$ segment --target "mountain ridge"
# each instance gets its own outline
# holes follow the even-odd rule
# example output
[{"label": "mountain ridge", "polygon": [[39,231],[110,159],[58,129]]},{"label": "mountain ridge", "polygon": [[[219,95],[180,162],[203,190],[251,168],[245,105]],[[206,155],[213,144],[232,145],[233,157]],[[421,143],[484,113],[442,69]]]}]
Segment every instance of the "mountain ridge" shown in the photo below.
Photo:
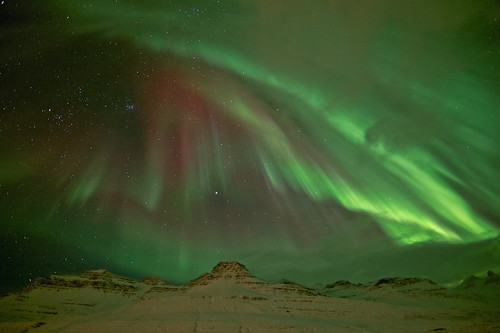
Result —
[{"label": "mountain ridge", "polygon": [[225,262],[220,262],[216,265],[215,265],[211,271],[202,274],[196,278],[185,283],[184,286],[186,287],[190,287],[209,284],[215,280],[232,280],[239,284],[266,284],[267,282],[258,278],[249,272],[246,266],[236,261],[227,261]]},{"label": "mountain ridge", "polygon": [[339,281],[318,289],[309,288],[288,280],[272,283],[256,277],[243,265],[237,262],[220,262],[210,271],[180,286],[175,286],[155,276],[136,281],[101,269],[87,271],[77,275],[55,275],[36,279],[21,292],[0,297],[0,332],[50,332],[54,331],[75,332],[126,332],[149,331],[200,332],[299,332],[389,331],[428,332],[439,330],[489,332],[500,328],[497,310],[500,306],[500,291],[490,286],[496,286],[497,275],[489,274],[488,283],[481,283],[466,289],[447,289],[437,286],[430,280],[414,278],[387,278],[364,284],[356,284],[345,281]]},{"label": "mountain ridge", "polygon": [[[196,278],[181,285],[175,285],[163,280],[157,276],[151,276],[140,280],[136,280],[109,272],[105,269],[88,270],[77,275],[50,275],[46,277],[37,277],[23,289],[17,292],[28,292],[33,289],[39,288],[56,289],[74,289],[88,287],[110,292],[133,293],[138,290],[137,284],[142,284],[157,291],[174,290],[185,290],[198,286],[205,286],[219,280],[230,281],[256,289],[268,289],[273,285],[275,290],[290,290],[293,285],[296,290],[301,290],[306,293],[310,292],[330,295],[333,290],[358,289],[373,289],[387,288],[396,290],[427,289],[439,290],[445,288],[426,278],[411,278],[393,277],[383,278],[376,281],[365,283],[355,283],[345,280],[340,280],[318,287],[312,288],[284,279],[276,283],[272,283],[259,278],[252,274],[246,266],[236,261],[222,261],[215,265],[210,272],[205,272]],[[480,278],[473,275],[467,278],[460,284],[453,289],[472,289],[490,285],[500,285],[500,276],[489,270],[486,277]]]}]

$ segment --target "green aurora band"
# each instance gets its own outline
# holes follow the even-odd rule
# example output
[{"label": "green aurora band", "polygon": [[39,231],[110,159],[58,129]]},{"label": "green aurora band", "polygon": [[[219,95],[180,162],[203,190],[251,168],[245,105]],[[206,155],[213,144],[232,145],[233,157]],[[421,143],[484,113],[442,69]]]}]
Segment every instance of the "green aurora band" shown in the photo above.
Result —
[{"label": "green aurora band", "polygon": [[[406,99],[409,108],[420,108],[423,117],[433,118],[434,108],[439,110],[440,117],[453,117],[452,128],[440,128],[447,140],[453,142],[452,147],[439,137],[425,138],[425,142],[412,142],[412,137],[391,138],[392,133],[377,132],[378,120],[393,117],[403,126],[410,127],[409,132],[427,132],[427,128],[419,128],[397,114],[398,110],[377,110],[376,102],[358,108],[345,106],[336,101],[335,90],[329,91],[313,83],[305,83],[286,74],[287,68],[279,70],[252,61],[246,52],[235,52],[223,45],[212,45],[212,38],[199,33],[206,21],[201,17],[186,23],[186,17],[195,16],[198,9],[190,6],[164,13],[138,12],[133,6],[117,8],[109,3],[110,8],[101,8],[111,26],[104,34],[103,38],[136,37],[137,43],[158,51],[165,51],[184,56],[193,55],[219,67],[262,84],[262,88],[281,98],[288,96],[294,101],[285,105],[282,112],[290,114],[311,136],[306,137],[313,147],[318,145],[327,158],[324,165],[295,148],[290,142],[292,133],[285,133],[272,117],[270,107],[262,104],[258,111],[251,102],[233,94],[234,88],[216,92],[205,86],[207,98],[217,101],[232,100],[231,106],[221,110],[252,132],[261,132],[256,144],[262,167],[274,189],[302,191],[315,200],[337,200],[348,209],[366,212],[374,216],[388,234],[404,243],[429,240],[448,241],[473,241],[498,236],[498,230],[474,212],[464,199],[457,194],[450,183],[455,182],[474,192],[475,197],[490,198],[492,207],[498,207],[499,201],[493,190],[500,184],[465,184],[459,180],[468,178],[493,179],[499,174],[494,165],[485,161],[484,155],[498,157],[494,138],[497,127],[488,122],[488,115],[493,116],[500,107],[498,96],[472,77],[459,73],[449,80],[455,85],[443,91],[435,92],[435,87],[425,87],[424,78],[412,78],[412,82],[404,82],[405,77],[399,77],[393,64],[378,64],[384,59],[374,59],[374,80],[401,82],[402,87],[393,93]],[[481,170],[468,170],[453,162],[460,158],[457,147],[463,147],[484,153],[473,163],[482,165]],[[180,36],[152,38],[170,30],[183,30]],[[352,166],[352,160],[369,161],[361,172]],[[88,4],[88,10],[77,14],[94,21],[92,5]],[[390,141],[400,139],[407,147],[392,149]],[[186,176],[198,183],[203,183],[203,173]],[[135,19],[137,28],[129,31],[120,28]],[[229,24],[240,26],[241,15],[235,15]],[[141,25],[150,21],[162,22],[156,26]],[[403,131],[390,123],[388,131]],[[246,22],[247,27],[255,27],[258,22]],[[350,151],[355,151],[358,156],[348,157]],[[379,176],[389,174],[390,181]],[[333,82],[333,86],[341,86],[342,82]],[[329,144],[321,144],[322,137]],[[389,59],[397,56],[384,54]],[[482,118],[474,113],[485,113]],[[188,41],[198,41],[194,46]]]}]

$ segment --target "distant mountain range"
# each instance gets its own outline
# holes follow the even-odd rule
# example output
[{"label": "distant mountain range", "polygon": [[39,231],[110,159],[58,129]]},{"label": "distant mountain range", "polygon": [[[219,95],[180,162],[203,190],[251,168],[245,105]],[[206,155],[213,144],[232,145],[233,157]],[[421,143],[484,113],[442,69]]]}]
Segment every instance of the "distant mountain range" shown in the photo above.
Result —
[{"label": "distant mountain range", "polygon": [[197,332],[318,332],[370,331],[381,332],[395,331],[416,332],[436,331],[487,332],[500,330],[500,277],[491,271],[486,278],[470,277],[455,289],[446,289],[427,279],[411,278],[387,278],[365,284],[355,284],[348,281],[340,281],[314,289],[285,280],[279,283],[266,282],[252,275],[245,266],[237,262],[221,262],[210,271],[181,286],[177,286],[164,281],[157,277],[150,277],[138,282],[101,269],[88,271],[80,275],[56,275],[37,279],[20,292],[0,298],[0,332],[133,332],[148,331]]}]

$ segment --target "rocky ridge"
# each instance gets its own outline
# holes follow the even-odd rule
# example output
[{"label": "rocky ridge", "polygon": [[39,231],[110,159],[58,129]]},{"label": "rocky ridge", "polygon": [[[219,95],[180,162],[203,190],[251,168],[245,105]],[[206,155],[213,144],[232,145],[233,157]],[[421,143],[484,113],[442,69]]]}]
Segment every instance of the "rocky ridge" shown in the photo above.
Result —
[{"label": "rocky ridge", "polygon": [[115,293],[123,295],[134,296],[142,294],[154,292],[175,291],[181,289],[181,287],[175,286],[154,276],[148,277],[141,281],[137,281],[118,275],[109,272],[103,269],[90,270],[78,275],[51,275],[45,278],[38,278],[20,292],[27,293],[33,290],[47,290],[54,289],[58,291],[76,289],[81,289],[88,288],[108,293]]},{"label": "rocky ridge", "polygon": [[[270,283],[263,280],[250,273],[246,266],[236,261],[230,262],[220,262],[209,272],[204,273],[197,278],[190,281],[181,286],[177,286],[162,280],[157,276],[153,276],[137,281],[111,273],[103,269],[91,270],[78,275],[54,275],[44,278],[37,278],[20,293],[27,293],[35,289],[52,289],[59,290],[90,288],[107,293],[116,293],[130,296],[161,292],[184,292],[194,288],[208,286],[214,283],[230,282],[263,293],[292,293],[306,295],[318,295],[343,297],[343,298],[380,290],[388,292],[410,293],[414,290],[420,291],[441,291],[445,289],[439,286],[431,280],[419,278],[403,278],[399,277],[385,278],[376,281],[363,284],[342,280],[327,285],[323,288],[312,289],[288,280],[283,280],[278,283]],[[469,290],[485,286],[500,286],[500,275],[490,271],[485,278],[472,276],[464,280],[456,289]]]},{"label": "rocky ridge", "polygon": [[196,287],[207,286],[214,283],[219,283],[222,281],[230,281],[260,293],[278,293],[308,295],[312,296],[320,294],[315,290],[287,280],[284,280],[279,283],[270,283],[258,278],[249,272],[246,266],[235,261],[230,262],[221,262],[214,267],[212,271],[203,274],[197,278],[186,283],[185,287],[189,288]]},{"label": "rocky ridge", "polygon": [[470,276],[463,281],[458,287],[457,285],[457,289],[468,289],[480,287],[490,287],[488,286],[496,287],[500,287],[500,275],[496,274],[492,271],[488,271],[486,277],[482,278],[474,276]]},{"label": "rocky ridge", "polygon": [[[323,288],[311,289],[288,280],[272,283],[260,279],[251,274],[245,266],[237,262],[221,262],[208,272],[182,286],[175,286],[154,276],[136,281],[102,270],[87,271],[79,275],[54,275],[36,280],[21,292],[0,298],[0,332],[26,332],[34,330],[41,332],[57,331],[74,332],[93,331],[112,332],[116,331],[131,332],[162,329],[183,332],[203,331],[212,332],[249,332],[304,331],[331,332],[333,327],[342,332],[351,328],[355,331],[368,331],[375,326],[381,331],[406,331],[415,324],[420,328],[413,330],[419,332],[461,328],[465,331],[491,331],[500,327],[498,313],[500,294],[489,287],[490,295],[473,293],[483,286],[497,286],[498,276],[494,273],[465,290],[454,291],[439,287],[430,280],[411,278],[387,278],[364,284],[355,284],[348,281],[338,281]],[[471,314],[476,318],[474,322],[470,321]],[[447,320],[444,327],[443,318]]]},{"label": "rocky ridge", "polygon": [[[112,292],[127,295],[133,295],[139,293],[175,291],[184,291],[194,287],[206,286],[218,281],[230,281],[243,286],[262,291],[277,291],[316,295],[321,294],[330,296],[335,294],[335,291],[348,290],[390,290],[402,292],[408,292],[412,290],[441,290],[445,289],[428,279],[418,278],[404,278],[398,277],[384,278],[377,281],[364,284],[341,280],[328,284],[323,288],[312,289],[288,280],[283,280],[278,283],[270,283],[263,280],[250,273],[246,266],[236,261],[230,262],[220,262],[209,272],[204,273],[198,277],[180,286],[173,285],[156,276],[147,277],[141,281],[137,281],[111,273],[103,269],[90,270],[78,275],[51,275],[45,278],[37,278],[21,292],[25,293],[35,289],[52,289],[61,290],[68,289],[91,288],[105,292]],[[500,286],[500,275],[489,271],[486,277],[482,278],[470,276],[454,289],[471,289],[486,286]]]},{"label": "rocky ridge", "polygon": [[428,279],[418,278],[409,278],[394,277],[390,278],[384,278],[374,282],[369,282],[364,284],[358,283],[356,284],[349,281],[343,280],[327,285],[321,290],[322,294],[332,297],[367,299],[373,299],[392,298],[402,296],[406,297],[427,295],[432,294],[437,295],[443,293],[446,289],[438,285],[434,282]]},{"label": "rocky ridge", "polygon": [[68,289],[72,289],[91,288],[100,290],[104,292],[113,292],[131,295],[138,291],[134,281],[125,277],[113,274],[103,269],[98,270],[92,270],[85,272],[78,276],[65,275],[61,276],[57,275],[52,275],[46,278],[38,278],[23,291],[29,291],[33,289],[55,289],[59,290]]},{"label": "rocky ridge", "polygon": [[239,284],[251,285],[252,284],[265,284],[266,282],[257,278],[249,272],[247,268],[243,265],[235,261],[230,262],[220,262],[213,268],[211,272],[204,273],[194,280],[189,281],[184,285],[187,287],[208,285],[215,280],[230,280],[235,282]]}]

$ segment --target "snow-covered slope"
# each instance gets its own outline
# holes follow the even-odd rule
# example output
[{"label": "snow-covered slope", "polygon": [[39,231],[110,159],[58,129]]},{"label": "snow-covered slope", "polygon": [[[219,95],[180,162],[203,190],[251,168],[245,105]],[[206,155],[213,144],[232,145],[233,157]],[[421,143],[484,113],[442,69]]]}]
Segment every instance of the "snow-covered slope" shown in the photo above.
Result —
[{"label": "snow-covered slope", "polygon": [[[254,276],[242,265],[236,262],[221,262],[213,270],[181,286],[174,286],[156,277],[135,281],[101,270],[89,271],[77,276],[52,276],[37,280],[19,293],[0,298],[0,332],[217,332],[387,332],[391,331],[420,332],[442,331],[465,332],[493,332],[500,329],[499,289],[496,289],[496,297],[482,297],[485,284],[490,286],[497,282],[475,284],[469,287],[450,290],[438,286],[431,281],[423,279],[389,278],[366,284],[355,284],[345,281],[333,283],[320,290],[311,289],[291,282],[269,283]],[[494,281],[495,277],[491,275],[489,281]]]}]

